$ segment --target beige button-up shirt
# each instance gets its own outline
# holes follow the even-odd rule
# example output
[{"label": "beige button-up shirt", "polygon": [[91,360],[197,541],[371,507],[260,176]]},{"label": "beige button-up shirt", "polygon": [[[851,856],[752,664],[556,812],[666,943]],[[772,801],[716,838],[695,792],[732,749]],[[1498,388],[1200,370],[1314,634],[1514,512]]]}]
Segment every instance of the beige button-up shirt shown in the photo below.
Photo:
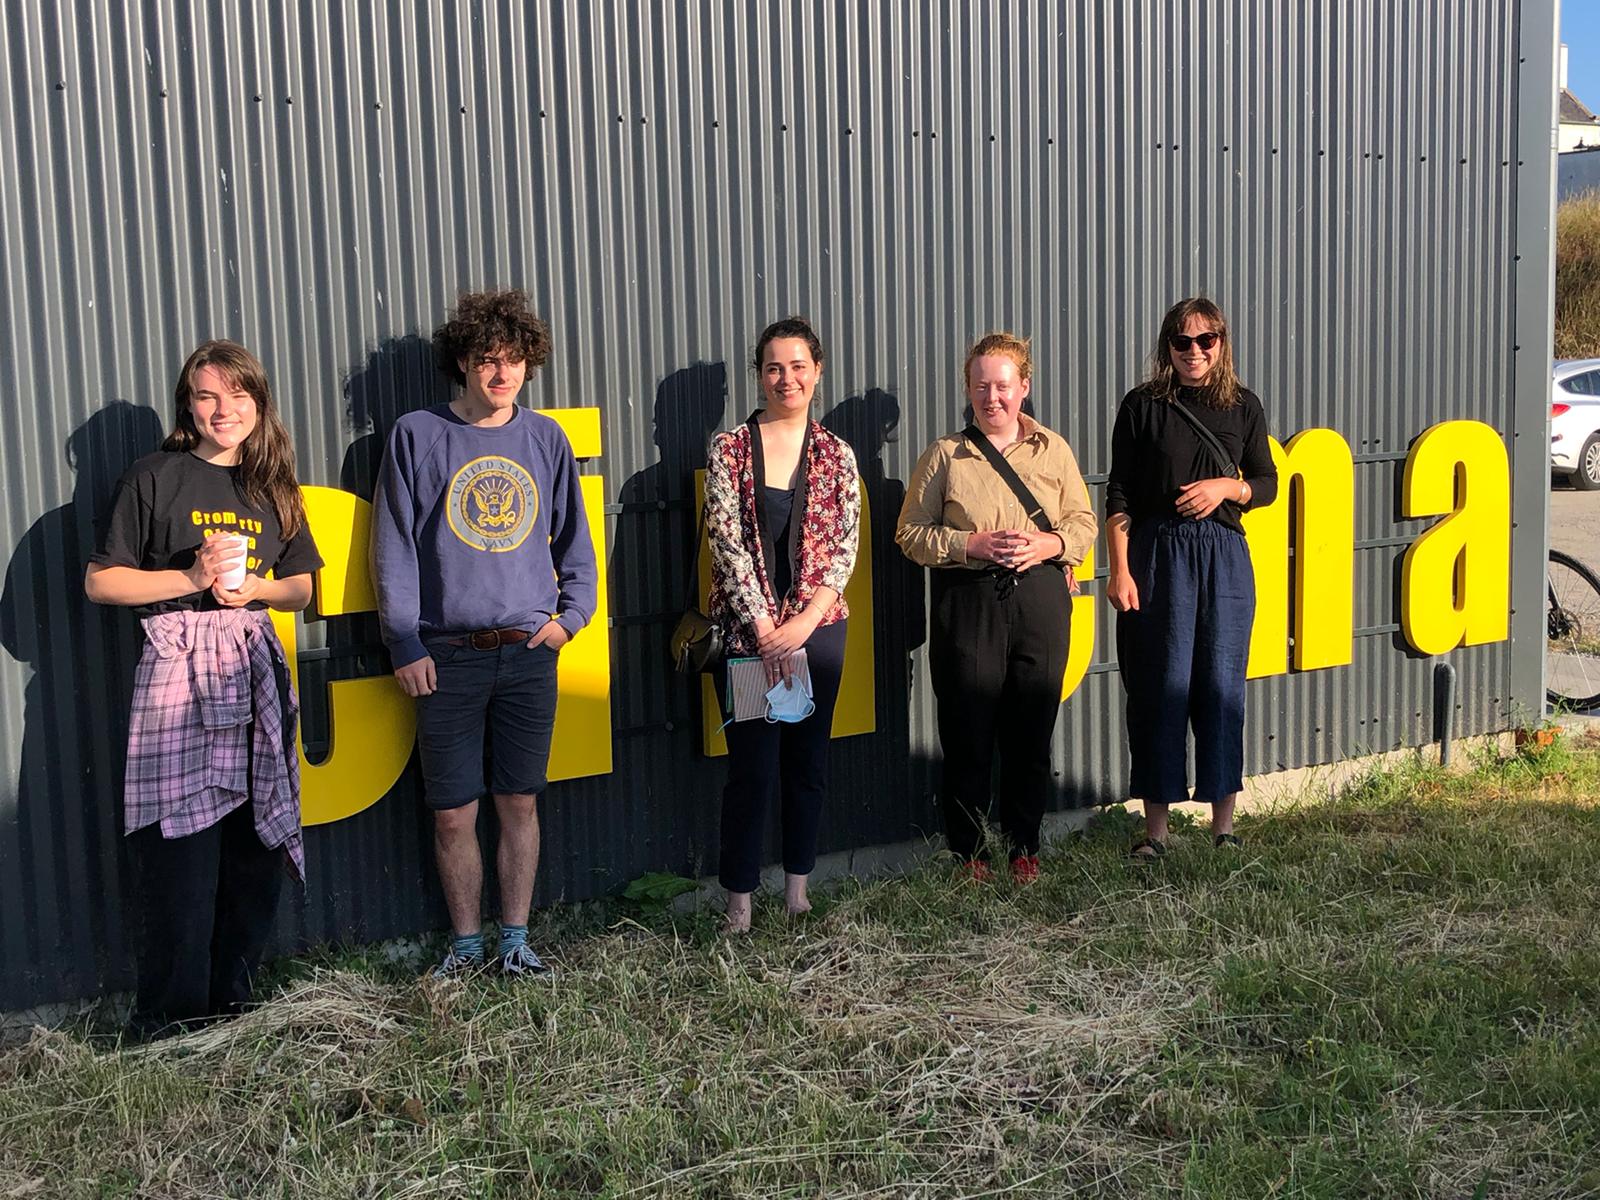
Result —
[{"label": "beige button-up shirt", "polygon": [[[896,542],[911,560],[929,567],[966,566],[982,570],[992,564],[967,560],[966,539],[974,531],[1037,528],[1024,506],[979,450],[960,431],[937,439],[921,455],[909,481],[896,532]],[[1022,413],[1018,440],[1004,450],[1005,458],[1037,500],[1045,516],[1064,543],[1064,552],[1054,560],[1070,566],[1080,563],[1097,536],[1097,524],[1075,456],[1065,439]]]}]

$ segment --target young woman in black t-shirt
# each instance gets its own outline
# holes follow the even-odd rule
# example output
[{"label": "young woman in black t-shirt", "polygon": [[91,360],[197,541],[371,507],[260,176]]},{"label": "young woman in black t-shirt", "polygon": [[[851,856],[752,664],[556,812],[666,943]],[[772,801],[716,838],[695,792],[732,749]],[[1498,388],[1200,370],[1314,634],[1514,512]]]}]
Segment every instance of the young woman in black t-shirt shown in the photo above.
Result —
[{"label": "young woman in black t-shirt", "polygon": [[1232,815],[1242,784],[1245,674],[1255,602],[1254,577],[1239,515],[1255,505],[1270,504],[1277,494],[1277,477],[1260,400],[1237,380],[1226,318],[1216,303],[1193,297],[1174,305],[1163,320],[1148,380],[1124,397],[1114,427],[1106,503],[1110,571],[1106,593],[1116,611],[1119,668],[1126,688],[1131,796],[1145,803],[1146,837],[1132,851],[1137,860],[1152,860],[1164,854],[1170,804],[1189,800],[1186,743],[1191,724],[1195,739],[1194,801],[1212,804],[1212,836],[1217,847],[1238,846]]},{"label": "young woman in black t-shirt", "polygon": [[141,619],[146,641],[136,677],[125,783],[125,829],[138,861],[143,924],[133,1031],[137,1036],[237,1009],[250,998],[251,978],[268,941],[285,865],[302,877],[296,705],[281,644],[265,610],[301,611],[312,597],[312,574],[322,563],[307,525],[288,435],[279,421],[264,369],[251,352],[232,342],[211,340],[192,353],[178,376],[175,427],[160,451],[135,462],[119,483],[86,573],[85,592],[95,602],[132,607]]}]

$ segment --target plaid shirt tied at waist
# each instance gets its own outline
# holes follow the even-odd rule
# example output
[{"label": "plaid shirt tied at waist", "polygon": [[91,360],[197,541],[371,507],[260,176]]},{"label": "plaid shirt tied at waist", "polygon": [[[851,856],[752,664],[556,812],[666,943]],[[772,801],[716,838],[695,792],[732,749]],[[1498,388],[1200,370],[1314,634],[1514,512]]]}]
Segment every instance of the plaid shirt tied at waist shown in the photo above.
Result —
[{"label": "plaid shirt tied at waist", "polygon": [[136,672],[125,779],[125,822],[127,834],[159,822],[163,837],[177,838],[204,830],[253,798],[255,828],[264,846],[285,849],[298,879],[304,881],[297,738],[298,705],[289,677],[283,649],[265,610],[170,611],[142,619],[146,644]]}]

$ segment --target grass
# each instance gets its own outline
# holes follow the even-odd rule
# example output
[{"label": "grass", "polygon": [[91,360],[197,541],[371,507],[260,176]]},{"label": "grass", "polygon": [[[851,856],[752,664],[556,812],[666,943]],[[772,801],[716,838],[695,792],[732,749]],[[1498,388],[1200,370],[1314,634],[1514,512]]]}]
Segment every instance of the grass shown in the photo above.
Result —
[{"label": "grass", "polygon": [[544,913],[536,935],[561,967],[551,984],[434,983],[356,951],[280,965],[274,998],[240,1020],[143,1049],[121,1049],[72,1032],[44,1032],[0,1058],[0,1197],[1042,1196],[1343,1197],[1585,1197],[1600,1194],[1600,929],[1595,926],[1595,849],[1600,828],[1600,750],[1557,743],[1452,775],[1420,767],[1372,775],[1338,799],[1240,820],[1245,853],[1214,853],[1200,825],[1179,825],[1164,865],[1137,869],[1124,860],[1134,818],[1113,809],[1089,836],[1048,852],[1039,885],[971,887],[937,864],[902,879],[838,887],[803,925],[761,908],[750,939],[719,939],[712,917],[623,902]]},{"label": "grass", "polygon": [[1590,192],[1559,204],[1557,214],[1555,284],[1555,334],[1554,357],[1558,359],[1600,357],[1600,192]]}]

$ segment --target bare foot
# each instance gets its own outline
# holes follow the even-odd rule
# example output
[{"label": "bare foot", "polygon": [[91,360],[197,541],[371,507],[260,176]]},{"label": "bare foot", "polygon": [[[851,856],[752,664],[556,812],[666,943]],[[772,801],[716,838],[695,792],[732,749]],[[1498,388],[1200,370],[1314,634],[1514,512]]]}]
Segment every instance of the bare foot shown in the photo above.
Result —
[{"label": "bare foot", "polygon": [[792,917],[810,912],[812,908],[807,892],[808,875],[785,875],[785,897],[787,913]]},{"label": "bare foot", "polygon": [[722,928],[723,933],[729,935],[739,935],[748,933],[751,929],[752,911],[752,893],[734,893],[730,892],[727,896],[726,916]]}]

